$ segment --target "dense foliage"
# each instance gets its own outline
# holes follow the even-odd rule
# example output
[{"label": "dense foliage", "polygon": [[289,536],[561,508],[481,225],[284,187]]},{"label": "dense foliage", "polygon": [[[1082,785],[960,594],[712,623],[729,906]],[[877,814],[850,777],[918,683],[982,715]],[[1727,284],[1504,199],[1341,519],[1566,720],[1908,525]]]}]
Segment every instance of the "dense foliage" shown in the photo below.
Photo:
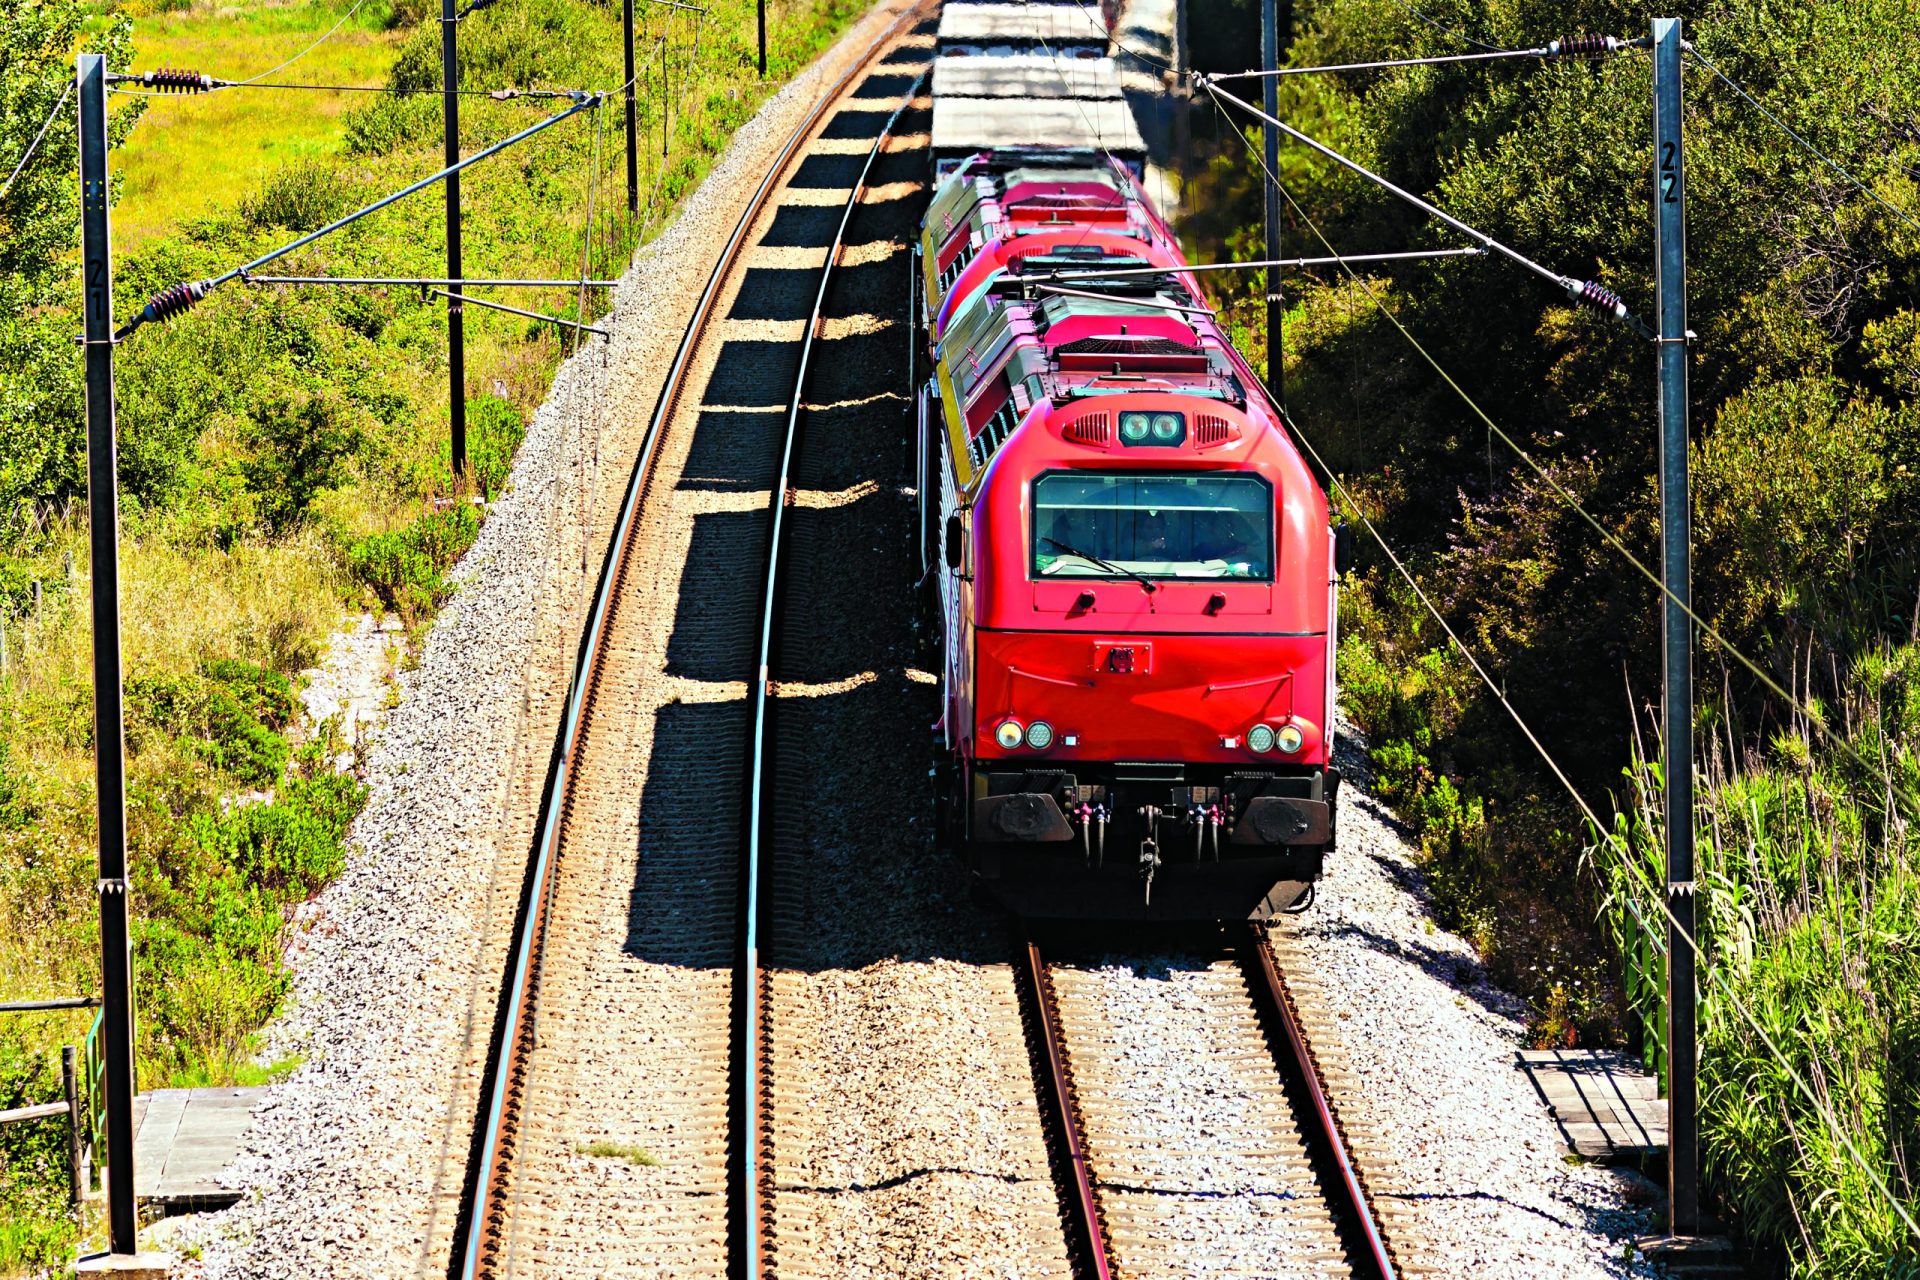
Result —
[{"label": "dense foliage", "polygon": [[[1702,616],[1767,675],[1761,681],[1710,640],[1699,651],[1701,739],[1713,744],[1701,809],[1715,993],[1707,1044],[1709,1165],[1743,1228],[1805,1275],[1877,1275],[1920,1257],[1916,1242],[1734,1008],[1742,1003],[1772,1022],[1797,1069],[1830,1093],[1873,1170],[1910,1204],[1914,909],[1909,831],[1920,725],[1902,713],[1920,618],[1920,52],[1903,0],[1711,0],[1673,6],[1698,49],[1686,72],[1696,597]],[[1647,343],[1495,256],[1360,273],[1329,271],[1286,280],[1285,395],[1303,433],[1601,815],[1641,733],[1650,763],[1630,772],[1619,800],[1632,863],[1596,833],[1395,571],[1375,552],[1348,595],[1342,653],[1345,702],[1369,734],[1383,787],[1418,826],[1439,904],[1533,1002],[1541,1039],[1648,1037],[1662,998],[1626,890],[1661,865],[1641,801],[1661,765],[1646,702],[1657,689],[1658,596],[1610,539],[1656,564],[1654,357]],[[1298,126],[1555,270],[1609,285],[1640,315],[1651,314],[1651,70],[1645,54],[1577,61],[1453,66],[1284,80],[1282,110]],[[1648,10],[1612,1],[1300,0],[1288,57],[1295,66],[1539,44],[1572,32],[1645,35]],[[1353,175],[1288,145],[1278,173],[1288,196],[1287,253],[1380,252],[1462,241]],[[1200,107],[1215,146],[1187,232],[1221,251],[1258,257],[1260,172],[1235,128]],[[1263,351],[1265,279],[1222,280],[1222,300],[1243,342]],[[1864,193],[1716,79],[1707,59],[1868,186]],[[1540,466],[1536,472],[1488,426],[1481,410]]]}]

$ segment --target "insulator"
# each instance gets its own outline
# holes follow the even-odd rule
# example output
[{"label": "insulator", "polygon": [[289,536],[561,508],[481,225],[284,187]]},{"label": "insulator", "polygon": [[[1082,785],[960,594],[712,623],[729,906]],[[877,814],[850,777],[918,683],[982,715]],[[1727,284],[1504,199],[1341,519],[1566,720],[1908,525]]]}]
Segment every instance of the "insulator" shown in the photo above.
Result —
[{"label": "insulator", "polygon": [[139,76],[139,83],[153,88],[162,93],[194,94],[207,92],[216,87],[217,83],[213,77],[200,73],[182,69],[161,68]]},{"label": "insulator", "polygon": [[1553,40],[1548,46],[1550,56],[1576,56],[1615,52],[1624,46],[1617,37],[1598,35],[1582,35]]},{"label": "insulator", "polygon": [[140,322],[145,323],[165,320],[186,311],[207,295],[211,283],[205,280],[177,283],[162,290],[150,299],[140,314]]},{"label": "insulator", "polygon": [[1570,294],[1576,302],[1606,314],[1617,320],[1624,319],[1628,313],[1627,305],[1617,294],[1595,281],[1570,281],[1568,286]]}]

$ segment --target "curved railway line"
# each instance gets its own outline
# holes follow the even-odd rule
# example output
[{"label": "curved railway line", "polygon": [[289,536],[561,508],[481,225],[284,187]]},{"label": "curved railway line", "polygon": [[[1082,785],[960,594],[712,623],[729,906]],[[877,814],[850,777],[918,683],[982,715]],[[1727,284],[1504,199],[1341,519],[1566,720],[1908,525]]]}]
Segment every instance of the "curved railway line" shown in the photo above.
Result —
[{"label": "curved railway line", "polygon": [[[913,1058],[872,1025],[898,1016],[897,1038],[911,1039],[913,1018],[845,992],[849,961],[820,954],[823,920],[858,936],[875,890],[823,845],[898,820],[894,856],[928,856],[913,758],[864,789],[820,742],[900,718],[900,699],[874,687],[884,645],[847,624],[871,593],[846,551],[900,536],[906,507],[873,500],[912,470],[900,423],[909,246],[926,172],[926,71],[933,50],[923,8],[901,16],[825,94],[782,147],[727,242],[687,325],[640,448],[585,626],[540,809],[508,962],[450,1270],[464,1278],[577,1273],[760,1277],[847,1274],[850,1226],[890,1213],[901,1266],[923,1273],[1047,1276],[1395,1276],[1407,1273],[1381,1238],[1379,1208],[1355,1162],[1378,1156],[1337,1119],[1338,1054],[1315,1051],[1264,931],[1240,943],[1237,961],[1201,963],[1173,1018],[1129,1028],[1103,969],[1055,964],[1030,942],[1019,964],[968,963],[969,1049],[953,1067],[969,1092],[953,1105],[991,1113],[1003,1135],[946,1160],[925,1149],[966,1144],[966,1118],[929,1137],[927,1116],[851,1117],[873,1101],[848,1066],[860,1054],[898,1065]],[[1139,1054],[1178,1069],[1213,1107],[1156,1109]],[[849,465],[854,438],[900,454],[897,468]],[[990,1215],[952,1211],[960,1187],[992,1204]],[[863,311],[880,294],[897,316]]]}]

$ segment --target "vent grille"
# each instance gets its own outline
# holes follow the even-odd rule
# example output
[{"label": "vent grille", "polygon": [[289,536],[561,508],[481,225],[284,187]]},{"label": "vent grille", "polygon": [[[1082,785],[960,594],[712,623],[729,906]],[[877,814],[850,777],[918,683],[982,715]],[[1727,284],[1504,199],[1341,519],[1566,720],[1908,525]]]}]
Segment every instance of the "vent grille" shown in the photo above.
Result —
[{"label": "vent grille", "polygon": [[1171,339],[1154,337],[1123,337],[1104,336],[1084,338],[1060,345],[1056,350],[1058,354],[1095,355],[1197,356],[1202,354],[1200,348],[1190,346]]},{"label": "vent grille", "polygon": [[1194,435],[1196,448],[1203,449],[1220,446],[1237,437],[1239,432],[1228,420],[1214,415],[1202,414],[1197,417]]},{"label": "vent grille", "polygon": [[1111,419],[1106,412],[1084,414],[1070,422],[1063,431],[1064,438],[1086,445],[1104,448],[1112,444]]}]

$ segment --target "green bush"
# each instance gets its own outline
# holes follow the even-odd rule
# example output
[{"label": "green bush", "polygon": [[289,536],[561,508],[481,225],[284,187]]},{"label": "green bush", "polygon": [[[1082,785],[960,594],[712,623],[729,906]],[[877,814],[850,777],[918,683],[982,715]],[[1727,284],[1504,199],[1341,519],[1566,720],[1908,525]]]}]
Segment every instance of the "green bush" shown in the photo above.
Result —
[{"label": "green bush", "polygon": [[[64,1117],[0,1126],[0,1268],[40,1270],[63,1263],[77,1233],[66,1204],[67,1168]],[[58,1098],[60,1083],[54,1059],[29,1047],[16,1028],[0,1027],[0,1111]]]},{"label": "green bush", "polygon": [[250,489],[257,495],[261,516],[269,532],[279,533],[303,518],[318,492],[344,484],[349,474],[348,461],[360,446],[362,428],[352,407],[340,392],[279,389],[249,409],[253,453],[240,467]]},{"label": "green bush", "polygon": [[348,776],[326,773],[288,778],[271,802],[200,809],[186,816],[159,860],[159,877],[148,887],[154,901],[137,923],[135,939],[143,989],[141,1057],[165,1077],[197,1078],[213,1065],[229,1071],[242,1062],[249,1035],[275,1010],[287,983],[279,958],[285,925],[284,908],[305,900],[337,875],[345,860],[345,834],[365,799],[365,787]]},{"label": "green bush", "polygon": [[[1913,1273],[1914,1241],[1860,1162],[1920,1217],[1920,1189],[1913,1180],[1920,1149],[1920,888],[1911,833],[1920,791],[1920,645],[1865,655],[1847,675],[1847,749],[1821,749],[1799,729],[1779,736],[1771,760],[1752,756],[1734,769],[1717,750],[1708,757],[1699,801],[1696,905],[1700,943],[1702,1126],[1707,1172],[1751,1239],[1787,1255],[1792,1275],[1849,1280]],[[1659,762],[1639,762],[1627,772],[1627,795],[1606,841],[1596,840],[1587,855],[1608,886],[1605,918],[1622,951],[1647,1059],[1664,1062],[1664,865]],[[1820,1103],[1809,1102],[1796,1079],[1812,1086]]]},{"label": "green bush", "polygon": [[291,721],[299,705],[286,676],[242,661],[221,660],[206,664],[199,672],[176,676],[136,677],[127,681],[126,692],[131,747],[137,750],[158,739],[176,737],[189,745],[189,753],[240,781],[256,787],[272,786],[281,776],[289,758],[289,745],[280,731]]},{"label": "green bush", "polygon": [[254,227],[263,231],[277,228],[300,233],[313,231],[335,220],[364,202],[362,188],[330,157],[298,160],[277,170],[259,190],[241,199],[239,210],[242,217]]},{"label": "green bush", "polygon": [[[493,396],[484,396],[467,400],[468,464],[474,484],[489,502],[500,493],[511,470],[515,454],[526,433],[519,415],[507,401]],[[451,465],[449,449],[447,463],[450,473]]]},{"label": "green bush", "polygon": [[410,623],[426,615],[443,601],[450,590],[443,573],[472,543],[478,532],[478,517],[471,505],[463,502],[444,510],[429,512],[401,531],[367,535],[351,543],[346,554],[352,575],[372,589],[385,606],[396,611]]}]

